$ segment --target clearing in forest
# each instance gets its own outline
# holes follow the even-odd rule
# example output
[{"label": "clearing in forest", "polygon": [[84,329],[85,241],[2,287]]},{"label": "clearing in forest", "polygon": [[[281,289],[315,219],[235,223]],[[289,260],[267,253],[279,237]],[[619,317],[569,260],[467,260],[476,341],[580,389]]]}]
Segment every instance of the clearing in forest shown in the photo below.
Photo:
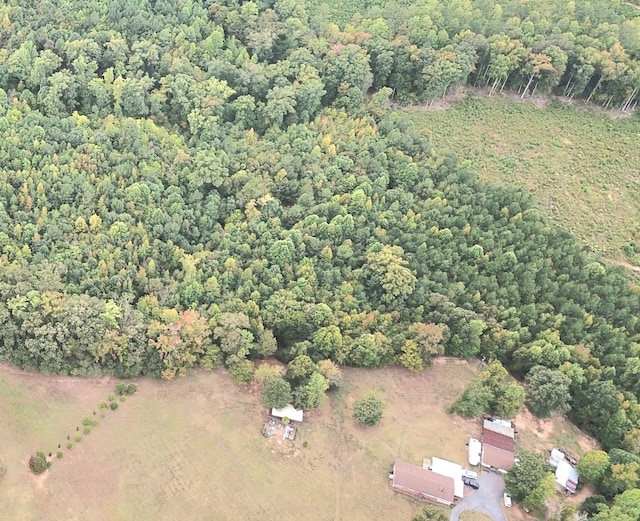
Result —
[{"label": "clearing in forest", "polygon": [[[475,365],[438,358],[434,366],[417,375],[400,368],[368,370],[345,369],[343,387],[320,409],[306,414],[291,451],[282,452],[260,433],[264,414],[257,396],[234,384],[225,371],[199,372],[175,382],[137,379],[138,392],[111,412],[70,451],[64,448],[67,434],[113,390],[116,379],[66,378],[24,373],[5,365],[0,366],[0,458],[9,469],[0,486],[0,511],[4,520],[156,520],[201,519],[234,520],[296,519],[409,520],[422,505],[389,489],[387,474],[396,457],[419,464],[423,458],[435,455],[465,463],[467,437],[479,434],[480,423],[449,416],[445,412],[476,372]],[[351,403],[373,389],[385,398],[385,414],[379,427],[365,428],[355,424],[351,415]],[[59,442],[65,455],[41,476],[33,476],[27,468],[28,456],[36,450],[55,451]],[[547,441],[555,444],[553,426]]]},{"label": "clearing in forest", "polygon": [[[410,110],[406,112],[428,135],[435,150],[453,152],[471,168],[485,182],[522,187],[534,194],[543,209],[559,224],[572,232],[583,244],[615,261],[628,260],[634,264],[640,264],[640,157],[638,150],[640,134],[640,117],[614,119],[605,114],[555,101],[540,107],[528,101],[516,101],[497,95],[493,97],[473,96],[451,104],[446,110]],[[636,254],[625,255],[624,250],[628,243],[635,244]]]}]

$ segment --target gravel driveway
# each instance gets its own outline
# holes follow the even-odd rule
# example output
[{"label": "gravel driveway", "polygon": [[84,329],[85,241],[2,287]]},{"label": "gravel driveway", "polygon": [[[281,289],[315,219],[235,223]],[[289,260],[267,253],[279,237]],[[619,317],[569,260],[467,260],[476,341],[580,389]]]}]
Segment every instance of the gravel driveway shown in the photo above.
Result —
[{"label": "gravel driveway", "polygon": [[456,505],[451,512],[450,521],[458,521],[461,513],[467,510],[474,510],[485,514],[491,517],[495,521],[507,521],[502,510],[504,487],[503,476],[490,472],[484,472],[477,478],[480,485],[479,490],[474,490],[465,485],[465,498]]}]

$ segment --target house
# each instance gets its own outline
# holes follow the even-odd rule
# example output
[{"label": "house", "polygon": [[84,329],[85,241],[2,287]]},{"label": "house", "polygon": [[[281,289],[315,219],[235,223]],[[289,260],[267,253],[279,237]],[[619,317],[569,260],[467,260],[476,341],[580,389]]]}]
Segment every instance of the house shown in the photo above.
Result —
[{"label": "house", "polygon": [[476,466],[480,464],[481,458],[481,454],[482,446],[480,441],[474,438],[470,438],[468,444],[468,461],[471,466]]},{"label": "house", "polygon": [[557,483],[567,492],[573,494],[576,492],[579,476],[577,471],[567,460],[566,454],[559,450],[554,448],[551,452],[551,456],[549,462],[555,470],[555,478]]},{"label": "house", "polygon": [[[462,478],[463,469],[461,465],[436,457],[432,457],[430,464],[427,468],[433,472],[445,476],[452,478],[454,482],[454,496],[461,499],[463,498],[464,490],[464,484]],[[423,469],[425,466],[424,461],[423,463]]]},{"label": "house", "polygon": [[483,467],[503,473],[505,473],[512,468],[515,462],[515,432],[513,425],[510,421],[496,418],[483,420],[481,463]]},{"label": "house", "polygon": [[439,474],[430,470],[400,460],[396,460],[392,471],[390,474],[391,485],[392,489],[411,496],[423,501],[427,501],[440,506],[452,506],[455,500],[454,490],[455,490],[453,478]]},{"label": "house", "polygon": [[293,405],[289,404],[284,407],[285,408],[279,409],[273,408],[271,412],[271,416],[282,418],[287,418],[293,421],[302,422],[304,414],[303,410],[295,409]]}]

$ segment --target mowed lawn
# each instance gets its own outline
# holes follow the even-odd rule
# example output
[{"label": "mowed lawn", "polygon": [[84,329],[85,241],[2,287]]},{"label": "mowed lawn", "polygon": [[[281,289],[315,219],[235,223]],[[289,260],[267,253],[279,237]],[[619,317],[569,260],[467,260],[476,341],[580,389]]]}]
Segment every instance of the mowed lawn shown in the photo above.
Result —
[{"label": "mowed lawn", "polygon": [[[90,379],[55,377],[23,373],[7,366],[0,366],[0,458],[9,469],[0,486],[0,518],[14,521],[31,520],[219,520],[409,520],[422,505],[389,489],[387,474],[396,456],[420,465],[423,458],[435,455],[466,463],[466,442],[470,434],[479,434],[479,423],[450,417],[445,411],[466,385],[476,368],[466,362],[438,360],[438,364],[417,375],[397,367],[374,370],[345,370],[344,386],[320,409],[307,415],[293,449],[260,435],[265,412],[256,396],[233,383],[224,371],[199,372],[175,382],[138,379],[138,392],[101,419],[99,405],[108,396],[117,380],[109,378]],[[382,425],[368,429],[353,424],[351,403],[371,389],[378,391],[387,403]],[[28,456],[38,449],[54,453],[53,467],[37,478],[27,470]],[[73,439],[84,415],[93,417],[93,410],[101,423],[70,450],[65,449],[68,434]],[[56,461],[57,443],[61,443],[64,457]]]},{"label": "mowed lawn", "polygon": [[583,244],[613,260],[627,260],[640,265],[640,256],[626,257],[622,248],[627,242],[636,243],[636,252],[640,254],[640,116],[618,119],[590,110],[555,102],[542,109],[530,102],[497,95],[490,97],[475,97],[454,103],[446,110],[411,110],[407,112],[429,137],[435,150],[455,152],[483,181],[522,187],[534,194],[543,210],[556,222],[574,233]]}]

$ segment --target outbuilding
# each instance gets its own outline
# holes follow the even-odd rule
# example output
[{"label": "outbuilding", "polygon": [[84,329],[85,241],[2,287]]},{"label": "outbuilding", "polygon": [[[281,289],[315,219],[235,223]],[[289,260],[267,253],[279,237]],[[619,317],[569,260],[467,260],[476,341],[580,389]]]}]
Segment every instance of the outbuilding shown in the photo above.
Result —
[{"label": "outbuilding", "polygon": [[273,408],[271,412],[272,416],[280,418],[287,418],[292,421],[303,422],[304,411],[296,409],[292,404],[288,404],[283,408],[279,409]]}]

